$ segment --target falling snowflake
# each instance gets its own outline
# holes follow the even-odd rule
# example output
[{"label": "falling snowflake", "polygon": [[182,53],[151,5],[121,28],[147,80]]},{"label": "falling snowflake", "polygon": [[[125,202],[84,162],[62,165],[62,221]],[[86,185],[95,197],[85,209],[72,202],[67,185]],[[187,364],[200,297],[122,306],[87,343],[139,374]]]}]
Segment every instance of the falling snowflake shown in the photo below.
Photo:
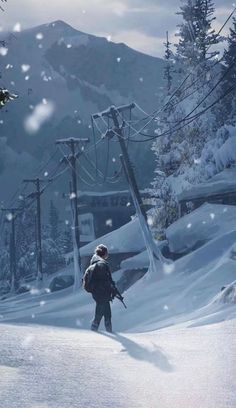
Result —
[{"label": "falling snowflake", "polygon": [[116,158],[114,156],[112,159],[112,162],[116,162]]},{"label": "falling snowflake", "polygon": [[122,60],[121,59],[120,57],[117,57],[117,61],[118,63]]},{"label": "falling snowflake", "polygon": [[112,219],[108,219],[107,221],[106,219],[106,226],[112,227],[113,224]]},{"label": "falling snowflake", "polygon": [[12,213],[8,213],[6,216],[6,217],[8,221],[12,221],[13,217],[13,214]]},{"label": "falling snowflake", "polygon": [[152,227],[154,223],[153,218],[152,216],[148,215],[147,220],[148,225],[151,227]]},{"label": "falling snowflake", "polygon": [[163,267],[164,273],[168,275],[169,274],[173,273],[175,268],[174,263],[174,262],[169,264],[165,263],[164,263]]},{"label": "falling snowflake", "polygon": [[24,124],[25,130],[29,133],[37,133],[40,128],[52,115],[54,111],[54,105],[50,102],[49,101],[46,105],[42,103],[36,105],[32,113],[25,119]]},{"label": "falling snowflake", "polygon": [[112,38],[111,35],[108,35],[107,37],[107,41],[110,42]]},{"label": "falling snowflake", "polygon": [[68,225],[69,225],[69,220],[65,220],[65,224]]},{"label": "falling snowflake", "polygon": [[48,176],[48,172],[46,170],[44,173],[45,178],[46,177]]},{"label": "falling snowflake", "polygon": [[40,301],[40,306],[43,306],[47,303],[45,301]]},{"label": "falling snowflake", "polygon": [[21,30],[21,25],[18,21],[14,26],[13,28],[13,32],[20,32]]},{"label": "falling snowflake", "polygon": [[44,47],[42,46],[44,45],[40,44],[39,43],[38,48],[42,49]]},{"label": "falling snowflake", "polygon": [[73,47],[72,46],[71,44],[67,44],[67,47],[68,49]]},{"label": "falling snowflake", "polygon": [[211,213],[210,216],[212,220],[215,218],[215,214],[213,213]]},{"label": "falling snowflake", "polygon": [[8,52],[8,48],[4,47],[0,47],[0,55],[2,56],[6,56]]},{"label": "falling snowflake", "polygon": [[22,64],[21,67],[22,72],[25,73],[29,71],[30,67],[30,65],[28,64]]},{"label": "falling snowflake", "polygon": [[188,229],[191,228],[192,224],[190,222],[187,226]]},{"label": "falling snowflake", "polygon": [[76,198],[76,194],[73,192],[72,192],[69,197],[71,200]]},{"label": "falling snowflake", "polygon": [[131,206],[131,203],[129,201],[126,205],[127,207]]},{"label": "falling snowflake", "polygon": [[25,75],[25,80],[28,81],[30,77],[28,74],[26,77]]},{"label": "falling snowflake", "polygon": [[167,311],[168,309],[169,311],[169,307],[166,305],[164,305],[163,309]]},{"label": "falling snowflake", "polygon": [[41,33],[37,33],[36,36],[37,41],[38,40],[42,40],[43,38],[43,34]]},{"label": "falling snowflake", "polygon": [[141,82],[143,82],[143,77],[140,77],[139,80]]}]

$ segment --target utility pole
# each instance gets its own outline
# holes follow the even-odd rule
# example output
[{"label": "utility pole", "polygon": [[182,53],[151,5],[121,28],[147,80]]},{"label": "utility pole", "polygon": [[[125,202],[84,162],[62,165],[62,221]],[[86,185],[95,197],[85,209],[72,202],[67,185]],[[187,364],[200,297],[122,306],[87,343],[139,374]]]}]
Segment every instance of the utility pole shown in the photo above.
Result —
[{"label": "utility pole", "polygon": [[73,225],[72,229],[74,252],[74,264],[75,272],[74,289],[77,290],[81,286],[82,280],[82,270],[80,252],[80,241],[79,220],[78,203],[77,168],[77,159],[81,153],[80,151],[76,154],[76,148],[82,143],[88,143],[90,139],[86,138],[69,138],[67,139],[61,139],[56,141],[56,144],[60,144],[65,145],[70,149],[70,153],[69,157],[65,157],[71,168],[71,187],[70,196],[72,208],[72,213]]},{"label": "utility pole", "polygon": [[40,184],[45,182],[45,180],[42,180],[38,178],[34,179],[24,179],[23,182],[27,183],[31,183],[35,184],[36,188],[36,192],[34,192],[27,196],[27,198],[31,198],[36,197],[37,203],[37,213],[36,218],[37,216],[36,224],[37,226],[36,231],[37,253],[37,279],[39,280],[43,280],[43,276],[42,257],[42,235],[41,214],[41,195],[43,192],[40,188]]},{"label": "utility pole", "polygon": [[118,119],[118,117],[122,113],[126,111],[130,111],[130,110],[135,108],[135,104],[133,102],[132,104],[123,106],[117,108],[113,106],[108,109],[100,114],[94,114],[92,119],[97,119],[101,117],[106,117],[112,119],[114,123],[114,129],[106,132],[105,136],[110,137],[117,136],[120,146],[124,160],[127,171],[129,175],[129,178],[132,184],[132,187],[134,191],[142,213],[146,220],[146,213],[144,209],[143,202],[139,190],[136,180],[132,165],[127,150],[123,133],[123,124],[120,126]]},{"label": "utility pole", "polygon": [[17,215],[15,214],[19,211],[23,211],[21,209],[13,208],[2,208],[1,210],[8,213],[6,217],[9,222],[11,222],[10,246],[10,263],[11,283],[11,290],[13,293],[16,289],[16,275],[17,271],[16,260],[16,250],[15,229],[15,222]]},{"label": "utility pole", "polygon": [[107,110],[99,114],[93,115],[93,119],[97,119],[101,117],[106,117],[112,119],[114,123],[114,129],[109,130],[106,132],[106,136],[112,138],[113,136],[117,136],[121,148],[122,154],[120,157],[123,169],[128,182],[138,218],[139,218],[140,226],[144,239],[145,244],[147,249],[150,261],[150,267],[153,272],[157,267],[156,261],[159,260],[163,263],[169,263],[169,261],[164,258],[160,250],[153,240],[149,227],[147,223],[147,217],[144,208],[142,200],[138,187],[135,176],[129,157],[125,142],[125,139],[123,133],[123,122],[121,127],[119,123],[118,117],[122,113],[135,107],[135,103],[131,103],[133,104],[122,106],[117,108],[113,106]]}]

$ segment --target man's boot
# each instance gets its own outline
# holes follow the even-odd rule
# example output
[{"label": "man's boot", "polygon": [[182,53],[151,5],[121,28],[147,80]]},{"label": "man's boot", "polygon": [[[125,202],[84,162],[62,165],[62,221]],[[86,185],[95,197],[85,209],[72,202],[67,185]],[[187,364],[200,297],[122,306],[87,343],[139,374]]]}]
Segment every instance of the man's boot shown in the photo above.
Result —
[{"label": "man's boot", "polygon": [[112,326],[111,319],[106,319],[105,322],[105,327],[107,332],[112,333]]},{"label": "man's boot", "polygon": [[93,321],[91,326],[91,330],[94,331],[98,332],[96,331],[98,331],[99,324],[96,323],[98,322]]}]

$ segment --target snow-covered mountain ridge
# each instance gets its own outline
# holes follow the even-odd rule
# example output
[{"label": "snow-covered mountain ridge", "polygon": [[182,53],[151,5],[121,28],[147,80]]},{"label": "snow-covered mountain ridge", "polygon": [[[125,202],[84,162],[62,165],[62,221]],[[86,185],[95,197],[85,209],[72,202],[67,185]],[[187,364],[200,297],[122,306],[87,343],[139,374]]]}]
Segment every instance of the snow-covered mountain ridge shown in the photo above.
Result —
[{"label": "snow-covered mountain ridge", "polygon": [[[101,38],[78,31],[62,21],[56,21],[51,23],[18,32],[0,33],[0,39],[3,43],[0,55],[1,85],[20,95],[19,99],[1,110],[1,122],[0,126],[1,136],[6,138],[4,145],[6,150],[10,149],[18,153],[27,153],[32,156],[32,167],[36,167],[39,161],[44,157],[46,153],[54,148],[55,138],[68,136],[93,138],[90,125],[90,115],[104,109],[113,104],[123,104],[135,101],[149,112],[158,106],[158,97],[163,85],[163,77],[164,61],[133,50],[124,44],[116,44],[105,38]],[[36,106],[42,104],[50,103],[52,107],[48,120],[33,134],[29,133],[25,122]],[[140,172],[141,181],[145,184],[152,179],[152,173],[154,166],[154,158],[148,144],[145,144],[145,153],[153,159],[144,161],[150,163],[145,175]],[[135,145],[132,150],[132,154],[139,166],[144,160],[143,149]],[[4,182],[8,177],[8,157],[5,153],[4,161],[5,175]],[[26,174],[30,168],[26,166]],[[19,174],[15,179],[19,182]]]}]

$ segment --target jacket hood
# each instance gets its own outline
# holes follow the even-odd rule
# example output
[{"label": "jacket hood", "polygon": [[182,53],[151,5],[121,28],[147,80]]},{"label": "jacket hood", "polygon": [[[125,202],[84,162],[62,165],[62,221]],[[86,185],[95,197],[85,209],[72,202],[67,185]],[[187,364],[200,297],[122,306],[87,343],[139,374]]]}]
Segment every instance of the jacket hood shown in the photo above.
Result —
[{"label": "jacket hood", "polygon": [[94,254],[91,259],[90,264],[91,265],[98,262],[102,262],[107,263],[106,260],[105,260],[101,257],[96,254]]}]

